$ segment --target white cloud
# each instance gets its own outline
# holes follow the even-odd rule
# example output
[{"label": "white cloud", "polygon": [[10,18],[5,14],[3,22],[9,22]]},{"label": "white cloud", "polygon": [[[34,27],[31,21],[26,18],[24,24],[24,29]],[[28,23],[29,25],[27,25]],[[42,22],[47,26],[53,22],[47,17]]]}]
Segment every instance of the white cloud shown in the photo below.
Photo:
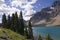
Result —
[{"label": "white cloud", "polygon": [[37,2],[37,0],[31,0],[33,1],[29,2],[29,4],[33,4]]},{"label": "white cloud", "polygon": [[27,4],[21,7],[22,8],[26,9],[24,10],[29,10],[33,8],[34,7],[30,4]]},{"label": "white cloud", "polygon": [[[24,18],[25,19],[27,20],[30,19],[32,17],[25,17],[27,15],[31,15],[37,11],[33,10],[34,6],[32,4],[36,3],[38,1],[36,0],[31,0],[30,2],[27,0],[12,0],[11,2],[12,6],[18,7],[18,6],[23,9],[25,10],[23,10],[25,14]],[[27,19],[27,18],[28,18],[28,19]]]},{"label": "white cloud", "polygon": [[27,21],[28,19],[29,21],[32,16],[26,17],[25,17],[26,16],[22,17],[25,18],[23,19]]},{"label": "white cloud", "polygon": [[6,1],[4,0],[0,0],[0,3],[4,3]]},{"label": "white cloud", "polygon": [[33,10],[27,10],[26,15],[31,15],[36,12]]},{"label": "white cloud", "polygon": [[27,0],[12,0],[11,2],[12,6],[14,6],[18,7],[18,6],[22,7],[23,5],[30,4],[30,5],[36,3],[38,1],[36,0],[31,0],[31,2],[30,2]]},{"label": "white cloud", "polygon": [[24,5],[22,4],[27,4],[27,0],[12,0],[11,3],[12,6],[19,7],[17,6],[21,7]]},{"label": "white cloud", "polygon": [[0,0],[0,6],[4,4],[5,1],[4,0]]},{"label": "white cloud", "polygon": [[[11,16],[13,12],[14,14],[17,10],[19,16],[20,12],[20,10],[23,9],[25,9],[21,11],[23,11],[23,16],[24,20],[28,20],[33,16],[29,16],[36,12],[37,11],[33,10],[34,6],[31,4],[33,4],[37,2],[37,0],[31,0],[31,2],[30,2],[27,0],[8,0],[11,2],[8,4],[11,4],[7,6],[7,3],[6,5],[5,0],[0,0],[0,15],[3,15],[3,13],[6,13],[6,15],[10,14]],[[16,7],[20,7],[22,9],[17,9]],[[11,6],[11,7],[10,8],[10,6]],[[27,17],[27,15],[28,15],[28,16]]]},{"label": "white cloud", "polygon": [[0,14],[1,16],[5,13],[7,17],[8,14],[12,15],[12,13],[18,12],[19,14],[20,10],[14,7],[10,7],[8,6],[4,3],[3,2],[0,6]]},{"label": "white cloud", "polygon": [[4,15],[2,14],[5,13],[6,13],[7,16],[9,14],[12,15],[12,13],[17,12],[15,11],[20,12],[20,10],[14,7],[7,6],[4,0],[0,0],[0,2],[2,2],[0,6],[0,14]]}]

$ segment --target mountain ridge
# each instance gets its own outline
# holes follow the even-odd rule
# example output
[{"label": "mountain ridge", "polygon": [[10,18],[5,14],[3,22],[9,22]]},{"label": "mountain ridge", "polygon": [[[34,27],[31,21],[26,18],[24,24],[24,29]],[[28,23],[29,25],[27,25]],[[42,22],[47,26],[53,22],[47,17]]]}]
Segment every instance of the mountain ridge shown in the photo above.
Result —
[{"label": "mountain ridge", "polygon": [[[60,15],[60,1],[56,1],[51,5],[51,7],[47,7],[42,9],[41,11],[34,14],[34,16],[31,18],[32,25],[38,25],[41,26],[42,25],[42,26],[47,26],[48,25],[48,26],[56,26],[56,25],[60,25],[60,22],[59,21],[60,21],[60,19],[59,18],[60,16],[59,15]],[[59,20],[59,21],[58,21]]]}]

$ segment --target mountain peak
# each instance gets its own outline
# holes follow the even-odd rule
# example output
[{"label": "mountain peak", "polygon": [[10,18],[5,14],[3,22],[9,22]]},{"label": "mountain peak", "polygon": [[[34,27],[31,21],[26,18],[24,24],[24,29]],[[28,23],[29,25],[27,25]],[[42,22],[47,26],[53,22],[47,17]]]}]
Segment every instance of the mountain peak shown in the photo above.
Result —
[{"label": "mountain peak", "polygon": [[60,6],[60,1],[55,1],[52,6],[55,7],[56,6]]},{"label": "mountain peak", "polygon": [[[60,1],[56,1],[52,4],[52,6],[44,8],[40,12],[37,12],[31,19],[33,25],[40,25],[42,24],[45,25],[48,24],[49,22],[51,22],[51,24],[53,23],[54,24],[58,23],[57,25],[59,25],[60,23],[57,22],[60,20],[59,17],[60,17]],[[56,19],[56,21],[54,21]],[[54,19],[54,18],[56,18]],[[57,21],[57,20],[59,20]],[[59,16],[58,16],[59,15]],[[57,18],[58,18],[58,19]],[[54,23],[53,22],[54,22]]]}]

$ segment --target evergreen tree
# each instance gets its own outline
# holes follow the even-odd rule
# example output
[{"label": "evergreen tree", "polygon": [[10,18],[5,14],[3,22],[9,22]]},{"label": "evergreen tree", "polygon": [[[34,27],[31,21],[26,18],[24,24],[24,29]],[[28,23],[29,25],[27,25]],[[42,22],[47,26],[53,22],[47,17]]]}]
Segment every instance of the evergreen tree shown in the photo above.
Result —
[{"label": "evergreen tree", "polygon": [[15,18],[14,14],[12,14],[11,21],[11,29],[14,31],[16,31],[14,23]]},{"label": "evergreen tree", "polygon": [[42,40],[42,38],[39,34],[38,40]]},{"label": "evergreen tree", "polygon": [[10,28],[11,24],[11,20],[10,15],[8,15],[7,26],[7,28]]},{"label": "evergreen tree", "polygon": [[52,39],[49,34],[46,36],[46,40],[52,40]]},{"label": "evergreen tree", "polygon": [[4,13],[2,16],[2,25],[5,29],[7,26],[7,22],[6,15]]},{"label": "evergreen tree", "polygon": [[28,38],[33,39],[33,37],[32,26],[30,20],[28,22],[28,30],[27,28],[28,32]]},{"label": "evergreen tree", "polygon": [[14,23],[16,31],[17,33],[18,30],[18,16],[16,11],[15,13],[15,18]]},{"label": "evergreen tree", "polygon": [[27,40],[28,34],[27,29],[27,25],[24,29],[24,35]]},{"label": "evergreen tree", "polygon": [[24,26],[23,17],[22,12],[21,10],[19,17],[19,29],[18,29],[21,35],[24,35]]}]

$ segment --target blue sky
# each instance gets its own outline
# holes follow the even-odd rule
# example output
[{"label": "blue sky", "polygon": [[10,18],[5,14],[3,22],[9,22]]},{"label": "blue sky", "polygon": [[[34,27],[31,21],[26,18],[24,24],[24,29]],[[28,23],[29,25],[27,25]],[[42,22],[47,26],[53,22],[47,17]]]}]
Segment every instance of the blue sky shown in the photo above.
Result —
[{"label": "blue sky", "polygon": [[1,23],[3,13],[5,13],[7,17],[10,13],[10,17],[11,16],[13,12],[14,14],[17,10],[18,16],[19,14],[19,13],[22,9],[23,15],[24,20],[29,20],[32,16],[31,15],[41,10],[41,9],[52,5],[53,2],[57,0],[0,0],[0,21]]},{"label": "blue sky", "polygon": [[[38,0],[36,4],[35,2],[35,6],[38,7],[34,10],[39,11],[41,10],[41,9],[52,5],[52,3],[56,0]],[[39,6],[39,4],[40,4],[40,5]]]}]

